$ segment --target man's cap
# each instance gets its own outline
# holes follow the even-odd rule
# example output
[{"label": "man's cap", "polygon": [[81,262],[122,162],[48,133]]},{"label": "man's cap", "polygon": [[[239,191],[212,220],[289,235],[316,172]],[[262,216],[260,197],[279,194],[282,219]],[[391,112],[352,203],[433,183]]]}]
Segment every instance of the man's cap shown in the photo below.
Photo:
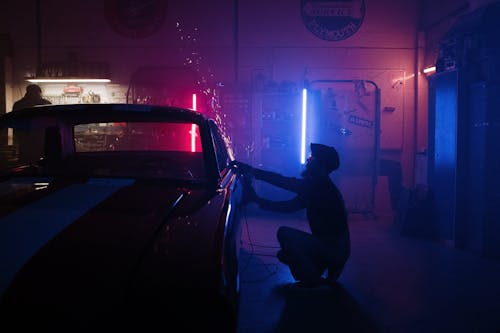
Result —
[{"label": "man's cap", "polygon": [[340,162],[338,153],[334,147],[328,146],[323,144],[315,143],[310,143],[311,152],[311,156],[317,159],[326,166],[329,173],[339,168]]}]

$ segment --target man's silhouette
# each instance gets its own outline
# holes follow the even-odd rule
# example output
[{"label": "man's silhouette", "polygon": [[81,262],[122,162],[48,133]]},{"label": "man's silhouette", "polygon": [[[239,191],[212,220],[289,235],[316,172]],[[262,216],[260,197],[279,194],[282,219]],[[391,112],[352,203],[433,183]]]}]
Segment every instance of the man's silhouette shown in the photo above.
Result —
[{"label": "man's silhouette", "polygon": [[40,105],[51,104],[49,100],[42,98],[42,91],[39,85],[33,84],[29,84],[26,88],[26,92],[24,96],[13,104],[13,110],[16,110],[24,108],[31,107],[36,105]]},{"label": "man's silhouette", "polygon": [[[44,133],[40,130],[32,130],[28,131],[14,130],[14,139],[19,151],[18,157],[18,161],[25,163],[37,160],[41,157],[43,151]],[[24,96],[13,104],[13,111],[31,107],[38,105],[52,104],[50,101],[42,97],[42,89],[37,84],[29,84],[26,88],[26,92]]]},{"label": "man's silhouette", "polygon": [[311,154],[302,173],[302,178],[288,177],[273,172],[265,171],[237,161],[232,162],[233,168],[240,173],[253,175],[257,179],[296,193],[295,197],[289,200],[281,201],[274,201],[262,198],[257,195],[251,186],[246,188],[245,194],[248,200],[255,202],[261,209],[280,212],[291,212],[306,209],[307,217],[311,233],[286,226],[279,227],[277,237],[281,247],[277,255],[278,259],[289,267],[297,286],[312,287],[334,283],[341,273],[350,255],[350,238],[347,219],[347,212],[342,195],[334,183],[330,180],[329,174],[339,168],[339,157],[337,151],[332,147],[317,143],[310,144]]}]

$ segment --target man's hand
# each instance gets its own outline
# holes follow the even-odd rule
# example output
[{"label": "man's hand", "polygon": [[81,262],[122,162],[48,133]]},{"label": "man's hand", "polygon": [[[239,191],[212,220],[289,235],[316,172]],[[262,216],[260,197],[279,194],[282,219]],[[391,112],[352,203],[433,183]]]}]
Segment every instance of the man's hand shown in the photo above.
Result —
[{"label": "man's hand", "polygon": [[230,162],[230,167],[234,170],[239,174],[251,174],[253,171],[253,167],[248,164],[234,160]]}]

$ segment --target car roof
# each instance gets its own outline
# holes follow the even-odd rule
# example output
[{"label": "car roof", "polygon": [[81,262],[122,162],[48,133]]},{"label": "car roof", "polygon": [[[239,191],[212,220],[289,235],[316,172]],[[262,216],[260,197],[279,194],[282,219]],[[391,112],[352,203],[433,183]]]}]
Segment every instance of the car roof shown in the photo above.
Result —
[{"label": "car roof", "polygon": [[36,118],[54,118],[59,121],[69,123],[92,122],[140,121],[170,121],[189,122],[200,124],[209,120],[210,118],[196,111],[185,108],[169,106],[138,104],[112,103],[105,104],[71,104],[49,105],[43,105],[26,108],[9,112],[0,116],[0,127],[12,127],[25,122],[22,120],[28,120]]}]

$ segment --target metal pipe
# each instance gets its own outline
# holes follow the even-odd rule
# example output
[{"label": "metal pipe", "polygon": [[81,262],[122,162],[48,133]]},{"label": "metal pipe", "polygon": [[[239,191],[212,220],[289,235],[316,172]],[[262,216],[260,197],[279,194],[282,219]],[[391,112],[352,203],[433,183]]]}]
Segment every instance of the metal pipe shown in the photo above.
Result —
[{"label": "metal pipe", "polygon": [[419,109],[420,105],[419,100],[419,91],[420,70],[421,40],[423,13],[423,5],[417,2],[417,14],[417,23],[415,33],[414,67],[414,98],[413,131],[412,154],[411,153],[412,159],[411,163],[413,172],[411,174],[412,178],[410,183],[414,186],[416,181],[417,162],[418,140],[419,139],[418,135]]}]

